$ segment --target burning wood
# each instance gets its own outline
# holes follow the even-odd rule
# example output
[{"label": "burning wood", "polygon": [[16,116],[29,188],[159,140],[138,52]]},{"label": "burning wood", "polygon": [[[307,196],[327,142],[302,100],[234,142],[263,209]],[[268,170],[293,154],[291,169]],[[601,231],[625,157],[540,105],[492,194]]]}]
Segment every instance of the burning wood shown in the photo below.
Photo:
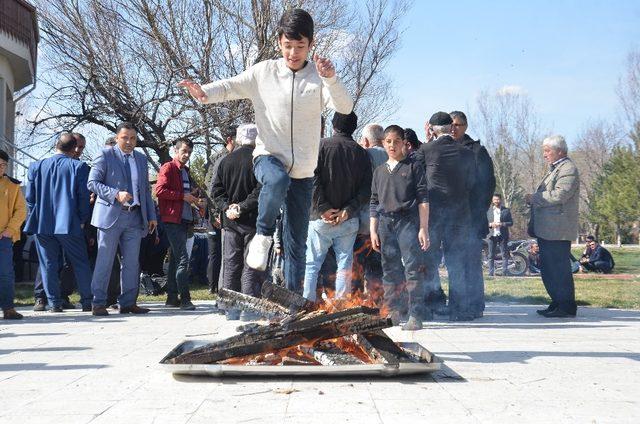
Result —
[{"label": "burning wood", "polygon": [[372,331],[393,326],[390,319],[379,317],[378,310],[365,307],[359,307],[328,314],[324,313],[309,317],[303,314],[302,318],[284,323],[272,323],[252,331],[245,332],[222,341],[212,343],[181,355],[173,359],[173,363],[211,363],[230,358],[274,351],[280,349],[367,331]]},{"label": "burning wood", "polygon": [[373,304],[362,299],[331,300],[322,305],[318,305],[297,294],[276,285],[265,283],[262,289],[262,299],[223,289],[218,292],[222,302],[235,308],[252,310],[272,319],[270,324],[243,326],[242,333],[224,340],[210,343],[184,351],[170,358],[169,362],[175,364],[271,365],[297,365],[320,366],[382,364],[394,366],[402,362],[416,362],[416,358],[410,355],[392,341],[381,329],[393,326],[390,318],[381,316],[379,309],[366,306],[354,306],[360,303]]}]

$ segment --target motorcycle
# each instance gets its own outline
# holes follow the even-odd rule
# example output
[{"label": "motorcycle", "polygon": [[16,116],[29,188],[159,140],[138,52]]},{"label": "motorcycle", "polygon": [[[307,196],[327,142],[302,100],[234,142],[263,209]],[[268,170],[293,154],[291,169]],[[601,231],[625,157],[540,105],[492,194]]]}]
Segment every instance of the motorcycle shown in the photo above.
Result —
[{"label": "motorcycle", "polygon": [[[509,241],[507,245],[509,252],[509,257],[507,260],[507,276],[522,276],[526,274],[529,267],[528,254],[529,247],[536,241],[534,240],[516,240],[512,241]],[[503,268],[503,262],[502,253],[499,249],[495,255],[494,264],[496,273],[501,273]],[[483,247],[483,267],[488,270],[489,266],[488,247],[488,243],[485,239]]]}]

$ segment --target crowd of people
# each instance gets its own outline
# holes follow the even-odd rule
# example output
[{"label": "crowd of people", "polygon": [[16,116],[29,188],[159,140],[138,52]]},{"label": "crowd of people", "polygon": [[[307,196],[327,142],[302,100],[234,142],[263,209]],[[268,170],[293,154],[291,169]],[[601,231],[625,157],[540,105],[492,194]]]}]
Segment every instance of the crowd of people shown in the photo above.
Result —
[{"label": "crowd of people", "polygon": [[[258,297],[274,250],[282,252],[284,285],[314,302],[323,288],[316,284],[331,250],[335,260],[335,298],[344,298],[359,290],[375,299],[396,324],[404,322],[403,330],[417,330],[437,313],[455,321],[467,321],[482,317],[485,305],[481,249],[488,236],[492,253],[499,244],[505,256],[511,216],[495,192],[493,165],[486,148],[466,134],[468,120],[463,112],[435,112],[425,123],[426,140],[422,144],[413,130],[396,125],[365,124],[359,143],[352,137],[359,123],[350,96],[330,60],[314,55],[312,62],[307,59],[313,44],[314,22],[306,11],[293,8],[281,18],[277,36],[283,58],[257,63],[236,77],[201,85],[187,79],[179,83],[200,103],[207,104],[248,98],[254,106],[255,123],[220,132],[227,143],[210,165],[205,195],[198,195],[188,165],[194,144],[180,139],[173,147],[173,159],[161,166],[155,188],[158,206],[153,201],[146,156],[135,150],[138,135],[134,125],[125,121],[117,127],[113,146],[106,146],[90,167],[77,156],[80,136],[63,132],[56,144],[56,154],[29,166],[25,208],[17,182],[3,177],[0,204],[0,249],[7,249],[20,233],[19,226],[26,217],[25,232],[35,235],[43,287],[52,312],[63,311],[59,274],[65,260],[72,265],[83,310],[98,316],[108,315],[108,287],[116,255],[120,262],[119,313],[145,314],[150,310],[138,305],[140,240],[156,231],[161,220],[170,248],[166,306],[193,311],[189,288],[187,236],[199,214],[207,208],[212,224],[224,230],[210,238],[211,291],[218,286]],[[550,169],[536,192],[525,197],[533,212],[529,230],[539,241],[542,279],[553,302],[539,314],[549,317],[569,317],[577,314],[572,276],[568,263],[570,244],[577,231],[579,177],[562,136],[545,138],[542,148]],[[21,318],[13,307],[12,274],[3,264],[0,274],[4,318]],[[321,140],[323,110],[333,108],[332,135]],[[85,231],[89,227],[95,228],[95,261],[90,261]],[[228,319],[253,320],[256,316],[222,306]],[[443,260],[448,272],[448,299],[441,285],[439,268]],[[222,261],[222,277],[216,285],[214,279]]]}]

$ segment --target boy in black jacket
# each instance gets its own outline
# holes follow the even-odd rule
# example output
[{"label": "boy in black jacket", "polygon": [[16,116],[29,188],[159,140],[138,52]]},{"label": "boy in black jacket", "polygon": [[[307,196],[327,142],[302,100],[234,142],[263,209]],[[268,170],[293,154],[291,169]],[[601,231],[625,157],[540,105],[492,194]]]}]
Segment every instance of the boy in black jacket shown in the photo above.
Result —
[{"label": "boy in black jacket", "polygon": [[[423,316],[422,303],[424,273],[423,252],[429,247],[428,228],[429,214],[428,191],[423,168],[420,164],[403,156],[404,130],[395,124],[385,128],[384,147],[389,157],[388,161],[374,170],[372,183],[370,228],[372,247],[381,253],[383,270],[384,306],[389,309],[395,324],[400,320],[400,292],[406,288],[409,298],[409,319],[402,329],[411,331],[421,329]],[[407,282],[404,288],[402,282]]]}]

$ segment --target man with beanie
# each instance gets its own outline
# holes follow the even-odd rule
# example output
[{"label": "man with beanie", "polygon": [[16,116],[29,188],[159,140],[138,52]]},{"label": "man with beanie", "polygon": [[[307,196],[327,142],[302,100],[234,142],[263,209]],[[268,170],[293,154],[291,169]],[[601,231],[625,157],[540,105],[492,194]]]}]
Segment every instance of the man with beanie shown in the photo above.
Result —
[{"label": "man with beanie", "polygon": [[[261,187],[257,181],[254,174],[252,157],[258,132],[255,124],[245,124],[238,127],[236,137],[237,147],[221,161],[213,181],[212,192],[215,207],[222,212],[222,227],[225,231],[223,239],[223,280],[222,287],[258,298],[261,290],[261,283],[266,278],[265,272],[248,267],[245,262],[249,243],[255,235],[258,206],[258,199]],[[239,318],[245,321],[251,321],[258,316],[243,311],[241,316],[238,310],[226,310],[227,319],[234,320]]]},{"label": "man with beanie", "polygon": [[434,311],[444,304],[445,300],[438,276],[438,268],[442,259],[441,246],[447,268],[449,281],[449,316],[452,321],[471,320],[476,317],[471,310],[471,299],[465,284],[465,250],[469,233],[470,215],[469,192],[472,186],[475,170],[473,152],[454,140],[450,135],[453,121],[449,114],[444,112],[437,112],[428,120],[428,130],[436,138],[422,145],[416,156],[418,160],[424,163],[430,203],[430,219],[429,230],[430,246],[426,253],[426,268],[425,301],[428,308]]},{"label": "man with beanie", "polygon": [[354,242],[359,228],[359,211],[362,205],[369,201],[371,190],[372,169],[368,153],[351,137],[357,126],[357,116],[352,112],[347,115],[335,112],[332,123],[334,132],[333,136],[322,140],[313,185],[311,220],[308,230],[304,287],[304,296],[312,301],[316,301],[316,287],[318,274],[330,247],[334,249],[337,265],[336,288],[335,298],[341,298],[350,292],[351,275]]}]

